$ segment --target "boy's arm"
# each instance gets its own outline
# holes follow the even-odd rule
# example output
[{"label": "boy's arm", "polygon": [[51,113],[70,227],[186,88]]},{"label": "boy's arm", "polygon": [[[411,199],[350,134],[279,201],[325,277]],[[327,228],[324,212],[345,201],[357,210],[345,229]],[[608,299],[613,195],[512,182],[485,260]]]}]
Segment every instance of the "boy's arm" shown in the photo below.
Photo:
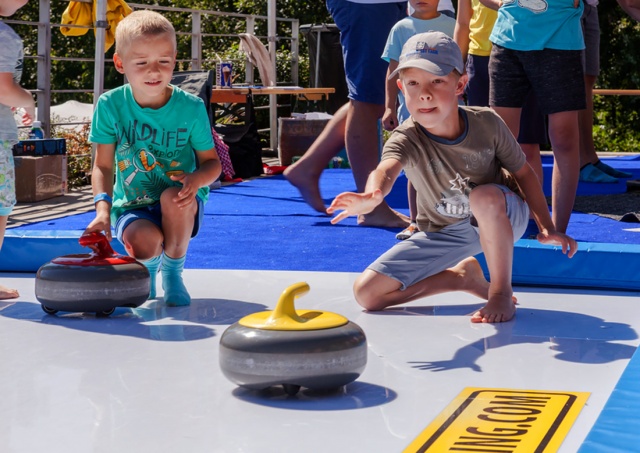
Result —
[{"label": "boy's arm", "polygon": [[337,196],[327,210],[327,214],[331,215],[338,211],[343,211],[331,220],[332,225],[346,218],[355,215],[366,214],[372,211],[383,201],[385,196],[389,194],[396,180],[402,169],[402,162],[393,158],[389,158],[380,162],[377,167],[369,176],[363,193],[343,192]]},{"label": "boy's arm", "polygon": [[198,169],[194,173],[199,179],[199,188],[209,185],[218,179],[222,171],[221,163],[215,147],[207,151],[201,151],[196,153],[199,163]]},{"label": "boy's arm", "polygon": [[[99,194],[105,193],[111,198],[113,193],[114,174],[113,172],[115,160],[115,144],[97,144],[91,180],[92,184],[92,189],[94,197]],[[111,238],[111,231],[110,214],[112,203],[106,200],[101,200],[95,203],[96,212],[96,216],[86,229],[84,233],[97,232],[103,232],[109,241]]]},{"label": "boy's arm", "polygon": [[548,206],[538,179],[535,173],[529,164],[525,162],[522,168],[513,174],[526,198],[527,203],[539,228],[540,232],[538,236],[538,241],[544,244],[555,245],[561,245],[563,253],[568,254],[570,259],[578,250],[577,242],[568,235],[556,231],[548,210]]},{"label": "boy's arm", "polygon": [[469,38],[470,30],[469,25],[472,14],[471,0],[460,0],[458,3],[458,9],[453,38],[460,48],[463,58],[464,63],[466,64],[470,39]]},{"label": "boy's arm", "polygon": [[12,108],[24,108],[28,117],[23,120],[23,124],[27,125],[31,123],[35,117],[35,103],[31,93],[23,88],[13,80],[13,74],[6,72],[0,72],[0,104],[2,104]]},{"label": "boy's arm", "polygon": [[385,130],[392,131],[398,126],[397,111],[397,101],[399,89],[397,85],[398,75],[394,76],[391,81],[388,79],[389,75],[396,69],[399,63],[396,60],[390,59],[385,81],[386,86],[385,93],[385,111],[382,120],[382,125]]}]

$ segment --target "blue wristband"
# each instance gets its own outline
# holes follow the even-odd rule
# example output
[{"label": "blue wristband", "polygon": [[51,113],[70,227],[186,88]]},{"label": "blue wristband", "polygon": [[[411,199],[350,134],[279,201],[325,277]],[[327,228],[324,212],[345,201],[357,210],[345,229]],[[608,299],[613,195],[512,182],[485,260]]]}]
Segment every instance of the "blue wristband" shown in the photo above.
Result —
[{"label": "blue wristband", "polygon": [[94,196],[94,204],[95,204],[100,201],[106,201],[110,204],[112,204],[112,199],[107,193],[103,192],[104,193],[100,193]]}]

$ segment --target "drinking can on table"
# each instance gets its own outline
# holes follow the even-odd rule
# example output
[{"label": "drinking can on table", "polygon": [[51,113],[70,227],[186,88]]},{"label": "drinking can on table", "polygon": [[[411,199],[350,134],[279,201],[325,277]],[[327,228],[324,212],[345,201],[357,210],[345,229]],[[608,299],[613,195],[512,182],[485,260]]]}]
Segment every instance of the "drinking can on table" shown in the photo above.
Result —
[{"label": "drinking can on table", "polygon": [[223,88],[231,88],[232,84],[232,77],[233,73],[232,62],[217,62],[216,65],[216,86]]}]

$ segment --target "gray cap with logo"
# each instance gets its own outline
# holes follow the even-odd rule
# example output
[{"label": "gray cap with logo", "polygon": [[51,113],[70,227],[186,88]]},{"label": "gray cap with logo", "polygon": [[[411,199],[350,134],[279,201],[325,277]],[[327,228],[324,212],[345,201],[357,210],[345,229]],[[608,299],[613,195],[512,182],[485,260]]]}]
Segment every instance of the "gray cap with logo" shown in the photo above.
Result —
[{"label": "gray cap with logo", "polygon": [[400,56],[398,68],[390,74],[389,79],[393,78],[401,70],[407,68],[419,68],[438,76],[446,76],[455,69],[461,74],[464,72],[464,66],[461,51],[458,45],[447,35],[441,32],[433,31],[417,34],[411,37],[404,45]]}]

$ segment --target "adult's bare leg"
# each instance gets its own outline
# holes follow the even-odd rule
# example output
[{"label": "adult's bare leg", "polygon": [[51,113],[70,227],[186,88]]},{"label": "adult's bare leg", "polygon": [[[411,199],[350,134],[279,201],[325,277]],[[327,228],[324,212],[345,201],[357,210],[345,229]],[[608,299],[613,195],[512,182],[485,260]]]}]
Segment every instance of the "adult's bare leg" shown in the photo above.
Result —
[{"label": "adult's bare leg", "polygon": [[[379,162],[379,141],[378,122],[384,111],[384,105],[374,104],[351,100],[349,106],[346,127],[346,149],[358,193],[364,191],[369,174],[375,169]],[[362,225],[405,228],[410,222],[408,217],[391,209],[386,202],[382,202],[373,212],[358,217],[358,223]]]},{"label": "adult's bare leg", "polygon": [[349,103],[346,103],[335,113],[322,132],[302,157],[284,171],[284,176],[291,184],[297,188],[305,201],[318,212],[325,212],[326,208],[319,189],[319,179],[328,162],[345,147],[345,133]]},{"label": "adult's bare leg", "polygon": [[554,163],[552,179],[552,219],[557,231],[565,233],[567,229],[575,200],[579,177],[580,166],[579,143],[578,110],[549,114],[549,134],[554,156]]}]

